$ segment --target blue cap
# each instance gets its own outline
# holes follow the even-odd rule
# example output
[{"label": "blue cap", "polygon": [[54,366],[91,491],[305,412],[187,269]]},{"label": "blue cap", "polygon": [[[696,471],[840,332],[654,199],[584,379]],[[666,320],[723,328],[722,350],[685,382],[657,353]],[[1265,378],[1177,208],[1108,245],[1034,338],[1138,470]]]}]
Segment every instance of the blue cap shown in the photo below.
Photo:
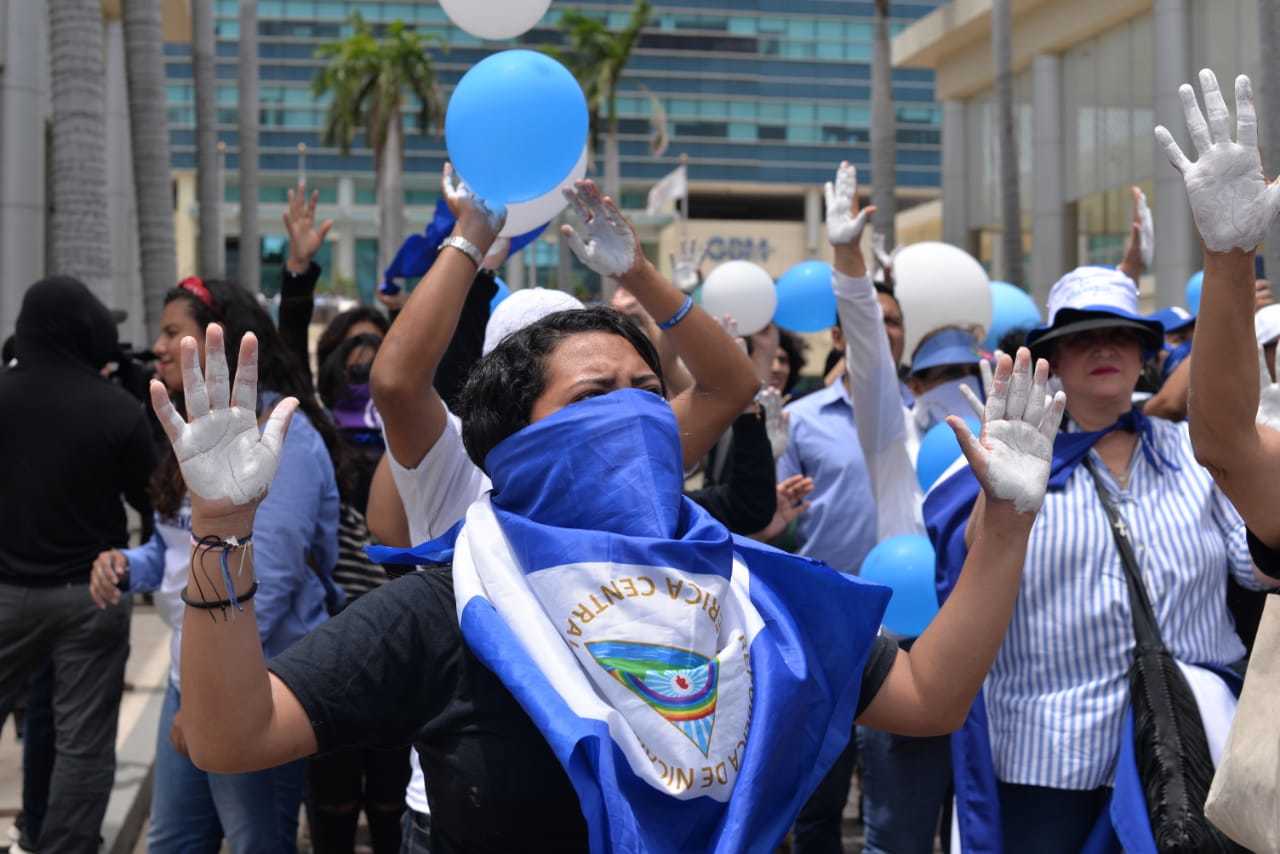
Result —
[{"label": "blue cap", "polygon": [[1159,322],[1163,327],[1166,334],[1177,332],[1194,323],[1197,318],[1185,308],[1175,306],[1161,310],[1147,316],[1148,320]]},{"label": "blue cap", "polygon": [[1026,341],[1035,358],[1048,356],[1046,345],[1061,337],[1094,329],[1112,327],[1130,327],[1140,332],[1146,350],[1154,352],[1163,347],[1164,329],[1160,323],[1138,313],[1138,291],[1132,280],[1112,268],[1094,267],[1080,267],[1064,276],[1051,289],[1048,305],[1049,323],[1032,330]]},{"label": "blue cap", "polygon": [[911,362],[910,373],[914,375],[932,368],[947,365],[975,365],[982,361],[975,336],[966,330],[948,328],[936,332],[926,337],[916,349]]}]

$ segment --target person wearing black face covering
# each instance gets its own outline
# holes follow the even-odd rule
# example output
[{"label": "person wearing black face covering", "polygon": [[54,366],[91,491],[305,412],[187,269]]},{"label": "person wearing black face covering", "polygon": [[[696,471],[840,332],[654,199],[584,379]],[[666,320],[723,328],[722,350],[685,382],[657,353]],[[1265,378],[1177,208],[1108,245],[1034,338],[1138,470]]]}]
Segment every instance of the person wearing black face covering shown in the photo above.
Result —
[{"label": "person wearing black face covering", "polygon": [[18,365],[0,374],[0,469],[5,475],[0,481],[0,721],[27,687],[30,672],[50,661],[54,667],[53,707],[58,748],[39,845],[40,852],[95,851],[114,776],[117,717],[129,644],[129,607],[101,611],[91,602],[88,587],[92,562],[100,551],[129,545],[122,496],[138,509],[148,507],[145,492],[155,453],[143,405],[98,373],[116,354],[118,343],[110,312],[81,282],[67,277],[50,277],[32,286],[25,295],[14,333]]}]

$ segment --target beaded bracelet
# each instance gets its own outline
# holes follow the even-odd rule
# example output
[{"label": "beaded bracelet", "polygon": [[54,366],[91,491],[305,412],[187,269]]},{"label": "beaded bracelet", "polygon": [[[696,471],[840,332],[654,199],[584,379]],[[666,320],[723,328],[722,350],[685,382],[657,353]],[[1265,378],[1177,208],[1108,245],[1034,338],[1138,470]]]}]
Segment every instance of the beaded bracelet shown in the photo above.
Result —
[{"label": "beaded bracelet", "polygon": [[664,331],[671,329],[682,321],[688,314],[694,306],[694,302],[692,296],[687,296],[682,304],[674,315],[668,320],[658,324],[659,328]]}]

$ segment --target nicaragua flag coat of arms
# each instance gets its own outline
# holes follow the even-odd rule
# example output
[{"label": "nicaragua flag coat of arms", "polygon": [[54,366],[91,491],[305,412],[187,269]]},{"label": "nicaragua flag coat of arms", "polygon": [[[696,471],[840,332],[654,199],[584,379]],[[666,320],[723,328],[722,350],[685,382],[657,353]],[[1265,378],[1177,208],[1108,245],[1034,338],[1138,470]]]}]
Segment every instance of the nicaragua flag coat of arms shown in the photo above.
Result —
[{"label": "nicaragua flag coat of arms", "polygon": [[675,418],[668,404],[647,391],[623,390],[572,405],[504,440],[485,460],[495,487],[448,536],[405,553],[411,561],[451,559],[460,625],[468,646],[505,684],[546,738],[577,791],[593,852],[771,851],[850,739],[861,679],[890,591],[837,573],[823,565],[735,537],[682,493],[683,473]]}]

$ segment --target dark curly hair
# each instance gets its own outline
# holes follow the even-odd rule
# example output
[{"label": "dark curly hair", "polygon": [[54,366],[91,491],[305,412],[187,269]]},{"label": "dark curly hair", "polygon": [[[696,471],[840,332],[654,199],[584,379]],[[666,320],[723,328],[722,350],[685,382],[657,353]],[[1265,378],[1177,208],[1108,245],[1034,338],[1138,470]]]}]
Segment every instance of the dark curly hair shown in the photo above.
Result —
[{"label": "dark curly hair", "polygon": [[[165,306],[179,300],[186,306],[194,321],[203,329],[210,323],[218,323],[223,327],[226,350],[233,382],[241,340],[246,333],[253,332],[259,341],[258,370],[258,389],[298,398],[299,408],[322,438],[331,456],[335,471],[340,470],[343,458],[342,446],[332,422],[315,397],[306,368],[285,344],[271,318],[251,293],[233,282],[206,279],[202,284],[212,299],[211,307],[192,292],[181,287],[170,290],[164,299]],[[177,514],[186,489],[177,460],[170,448],[153,474],[150,489],[155,509],[162,517]],[[177,394],[174,401],[179,411],[186,413],[182,394]]]},{"label": "dark curly hair", "polygon": [[659,357],[648,337],[632,319],[608,307],[594,306],[554,313],[508,336],[490,353],[479,361],[471,372],[459,400],[463,442],[470,459],[483,470],[488,453],[505,439],[529,425],[533,406],[545,389],[546,359],[564,340],[577,334],[603,332],[620,336],[631,344],[659,379],[665,398],[666,388]]},{"label": "dark curly hair", "polygon": [[381,337],[385,337],[389,329],[389,323],[385,315],[372,307],[360,306],[335,315],[320,336],[316,345],[318,369],[322,370],[329,357],[344,341],[353,327],[361,323],[368,323],[378,328]]},{"label": "dark curly hair", "polygon": [[779,347],[786,354],[788,361],[788,376],[782,391],[784,395],[790,394],[795,387],[801,376],[806,360],[808,345],[804,339],[794,333],[779,329]]}]

